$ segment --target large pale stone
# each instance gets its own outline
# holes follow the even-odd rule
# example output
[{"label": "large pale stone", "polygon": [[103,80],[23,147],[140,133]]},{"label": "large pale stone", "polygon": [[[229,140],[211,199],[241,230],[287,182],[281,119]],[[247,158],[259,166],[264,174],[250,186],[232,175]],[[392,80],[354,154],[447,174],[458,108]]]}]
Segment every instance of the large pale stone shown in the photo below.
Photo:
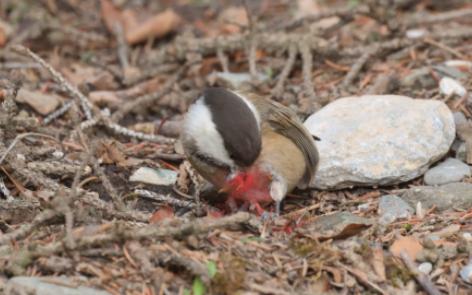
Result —
[{"label": "large pale stone", "polygon": [[111,294],[108,292],[91,288],[82,286],[78,286],[72,281],[64,277],[25,277],[14,277],[9,280],[6,285],[5,294],[8,295],[20,294],[49,295],[57,294],[68,295],[107,295]]},{"label": "large pale stone", "polygon": [[320,162],[315,182],[315,187],[323,189],[336,189],[354,186],[390,185],[410,180],[423,174],[431,163],[435,162],[448,152],[455,136],[455,126],[452,113],[444,103],[436,100],[414,99],[408,97],[392,95],[365,95],[367,96],[341,98],[328,105],[307,119],[305,125],[311,133],[321,138],[317,145],[320,155]]}]

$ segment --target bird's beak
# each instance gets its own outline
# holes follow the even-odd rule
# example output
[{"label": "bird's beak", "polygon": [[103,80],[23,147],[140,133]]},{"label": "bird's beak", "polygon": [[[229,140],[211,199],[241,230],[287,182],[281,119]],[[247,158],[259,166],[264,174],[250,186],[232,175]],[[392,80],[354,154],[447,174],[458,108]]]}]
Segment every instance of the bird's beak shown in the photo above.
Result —
[{"label": "bird's beak", "polygon": [[222,188],[218,190],[218,194],[224,194],[229,192],[230,190],[230,186],[226,184],[222,187]]}]

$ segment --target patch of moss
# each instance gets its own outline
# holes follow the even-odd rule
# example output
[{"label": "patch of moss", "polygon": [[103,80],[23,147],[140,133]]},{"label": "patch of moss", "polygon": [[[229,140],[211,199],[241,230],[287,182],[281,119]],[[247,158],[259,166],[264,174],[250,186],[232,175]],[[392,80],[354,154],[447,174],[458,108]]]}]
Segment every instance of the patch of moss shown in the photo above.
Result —
[{"label": "patch of moss", "polygon": [[238,257],[230,253],[226,253],[221,256],[219,261],[222,265],[221,269],[219,269],[215,275],[212,280],[211,289],[212,293],[219,294],[235,294],[236,290],[240,289],[244,284],[246,276],[246,261],[240,257]]}]

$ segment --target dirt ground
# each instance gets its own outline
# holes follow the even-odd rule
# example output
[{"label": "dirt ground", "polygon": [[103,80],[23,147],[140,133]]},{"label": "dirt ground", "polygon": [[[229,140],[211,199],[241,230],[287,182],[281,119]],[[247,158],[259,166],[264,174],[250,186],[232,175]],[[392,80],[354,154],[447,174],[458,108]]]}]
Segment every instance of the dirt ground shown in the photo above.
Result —
[{"label": "dirt ground", "polygon": [[[441,95],[434,65],[449,60],[472,60],[472,3],[468,1],[408,0],[293,1],[123,0],[1,0],[0,11],[0,294],[13,276],[48,276],[50,282],[62,275],[76,283],[117,294],[472,294],[472,287],[459,274],[472,253],[472,242],[463,236],[472,230],[470,208],[440,212],[434,208],[388,225],[379,225],[377,208],[380,196],[423,184],[422,178],[393,187],[344,189],[336,191],[307,190],[294,192],[286,199],[281,218],[266,221],[245,211],[226,215],[220,208],[221,199],[210,200],[176,143],[183,114],[206,85],[230,86],[232,80],[221,76],[221,72],[246,73],[251,90],[294,108],[302,119],[341,96],[371,93],[389,93],[443,100],[452,109],[472,118],[470,100]],[[139,167],[154,167],[170,178],[177,171],[176,184],[153,185],[130,181],[130,177]],[[419,272],[416,266],[427,260],[435,265],[429,276]],[[319,221],[336,212],[337,220]],[[471,71],[464,87],[472,89]],[[439,233],[440,242],[427,239]]]}]

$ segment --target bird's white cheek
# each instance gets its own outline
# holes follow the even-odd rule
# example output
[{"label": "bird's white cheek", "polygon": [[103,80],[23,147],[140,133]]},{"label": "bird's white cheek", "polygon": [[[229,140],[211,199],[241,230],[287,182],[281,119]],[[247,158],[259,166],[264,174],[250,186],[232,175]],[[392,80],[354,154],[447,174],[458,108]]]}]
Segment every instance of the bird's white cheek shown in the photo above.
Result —
[{"label": "bird's white cheek", "polygon": [[283,200],[287,192],[287,186],[285,182],[277,180],[275,180],[271,183],[270,188],[270,194],[273,200],[277,202],[279,202]]},{"label": "bird's white cheek", "polygon": [[235,164],[234,163],[229,156],[228,153],[224,147],[223,139],[217,130],[212,118],[211,113],[207,106],[200,100],[190,107],[184,125],[184,131],[187,136],[191,137],[195,141],[198,148],[201,152],[222,162],[231,166]]}]

